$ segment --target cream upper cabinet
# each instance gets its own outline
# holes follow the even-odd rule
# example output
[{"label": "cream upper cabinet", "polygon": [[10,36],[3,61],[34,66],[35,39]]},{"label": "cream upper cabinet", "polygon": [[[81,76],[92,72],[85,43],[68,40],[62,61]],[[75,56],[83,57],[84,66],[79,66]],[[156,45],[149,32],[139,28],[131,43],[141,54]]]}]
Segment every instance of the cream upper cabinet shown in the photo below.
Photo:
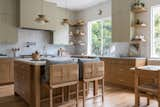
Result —
[{"label": "cream upper cabinet", "polygon": [[54,39],[53,37],[54,44],[59,45],[68,45],[69,43],[69,25],[67,24],[62,24],[63,19],[66,18],[70,19],[69,16],[73,16],[73,15],[72,11],[67,11],[63,8],[57,8],[57,12],[55,17],[56,19],[57,24],[56,28],[54,32]]},{"label": "cream upper cabinet", "polygon": [[18,35],[17,31],[18,15],[17,11],[18,13],[18,0],[0,0],[0,43],[16,43],[17,41],[18,36],[16,35]]},{"label": "cream upper cabinet", "polygon": [[44,1],[43,4],[43,13],[49,21],[49,23],[43,24],[37,23],[35,20],[39,14],[42,14],[41,9],[42,11],[42,0],[20,0],[20,27],[23,28],[39,29],[46,30],[53,30],[51,31],[55,30],[56,24],[57,24],[56,21],[56,8],[57,10],[56,4],[47,2]]},{"label": "cream upper cabinet", "polygon": [[132,0],[112,0],[112,42],[129,42],[132,36],[132,27],[131,29],[132,16],[130,8],[131,8],[131,4]]}]

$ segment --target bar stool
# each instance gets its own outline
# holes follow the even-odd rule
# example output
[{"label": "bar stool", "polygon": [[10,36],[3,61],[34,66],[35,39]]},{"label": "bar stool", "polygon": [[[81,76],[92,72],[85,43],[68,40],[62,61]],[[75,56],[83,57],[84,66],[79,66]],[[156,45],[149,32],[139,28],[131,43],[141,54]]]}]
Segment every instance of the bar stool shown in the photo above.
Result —
[{"label": "bar stool", "polygon": [[157,100],[158,102],[158,107],[160,107],[160,69],[156,69],[155,66],[147,66],[149,67],[145,66],[147,67],[142,68],[144,67],[136,68],[135,71],[135,107],[139,107],[140,103],[140,96],[148,97],[147,98],[147,105],[151,104],[150,103],[150,99],[152,98]]},{"label": "bar stool", "polygon": [[[79,91],[79,80],[78,76],[79,76],[78,64],[50,64],[49,67],[49,81],[48,85],[50,94],[50,107],[53,107],[53,89],[57,88],[61,88],[68,87],[75,85],[76,87],[76,97],[75,102],[76,102],[76,107],[78,107],[78,103]],[[60,107],[68,107],[70,103],[74,104],[73,103],[75,104],[73,101],[70,101],[70,97],[69,96],[70,96],[70,92],[68,89],[68,94],[67,94],[69,99],[68,100],[67,102],[64,101],[64,97],[65,95],[63,91],[62,94],[62,102]]]},{"label": "bar stool", "polygon": [[[85,61],[83,63],[83,60],[78,61],[81,62],[82,65],[79,67],[82,67],[83,77],[83,107],[85,107],[85,104],[86,100],[92,99],[98,97],[102,96],[100,97],[102,97],[102,103],[104,100],[104,62],[102,61],[95,61],[97,62],[93,61],[95,62]],[[86,86],[85,88],[86,83],[97,81],[98,81],[101,80],[102,86],[102,95],[95,95],[94,96],[90,98],[86,98]]]}]

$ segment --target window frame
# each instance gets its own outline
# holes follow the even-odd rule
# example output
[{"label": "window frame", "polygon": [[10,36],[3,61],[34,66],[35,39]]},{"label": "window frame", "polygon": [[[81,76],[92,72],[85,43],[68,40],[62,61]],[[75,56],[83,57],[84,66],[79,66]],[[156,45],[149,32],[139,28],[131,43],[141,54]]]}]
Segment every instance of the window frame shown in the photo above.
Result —
[{"label": "window frame", "polygon": [[154,54],[154,47],[155,49],[154,44],[154,33],[155,35],[154,30],[155,29],[154,22],[155,21],[154,14],[154,8],[155,8],[159,7],[160,9],[160,5],[154,5],[156,6],[151,6],[151,8],[150,21],[151,26],[150,33],[151,31],[150,35],[151,33],[150,38],[150,47],[149,51],[150,49],[149,56],[150,58],[155,59],[160,59],[160,55],[159,57],[153,56]]},{"label": "window frame", "polygon": [[[92,39],[91,35],[92,37],[91,32],[92,27],[91,27],[93,23],[98,22],[96,21],[104,22],[106,20],[111,20],[111,17],[106,17],[108,18],[103,18],[92,21],[89,21],[87,25],[88,31],[88,36],[87,41],[88,39],[87,46],[87,55],[92,55],[91,53],[92,51],[91,52],[92,48]],[[101,55],[103,55],[103,41],[101,43]],[[103,35],[104,37],[103,33],[103,30],[102,28],[101,33],[101,39],[103,40]],[[102,23],[101,26],[103,28],[103,25]]]}]

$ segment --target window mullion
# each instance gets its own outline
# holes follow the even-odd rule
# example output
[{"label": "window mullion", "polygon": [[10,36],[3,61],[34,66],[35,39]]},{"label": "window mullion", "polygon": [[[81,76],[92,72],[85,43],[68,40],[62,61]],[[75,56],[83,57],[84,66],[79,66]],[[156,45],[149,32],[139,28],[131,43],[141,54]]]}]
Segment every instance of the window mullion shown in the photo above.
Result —
[{"label": "window mullion", "polygon": [[101,55],[103,55],[103,20],[101,20]]}]

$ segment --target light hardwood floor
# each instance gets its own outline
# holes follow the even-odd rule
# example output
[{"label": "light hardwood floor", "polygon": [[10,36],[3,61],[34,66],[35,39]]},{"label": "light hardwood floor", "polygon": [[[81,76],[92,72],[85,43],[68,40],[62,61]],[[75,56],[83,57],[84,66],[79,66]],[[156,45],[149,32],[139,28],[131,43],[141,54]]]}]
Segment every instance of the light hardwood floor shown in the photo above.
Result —
[{"label": "light hardwood floor", "polygon": [[[105,99],[103,104],[101,103],[101,99],[90,100],[86,102],[86,107],[134,107],[134,94],[133,92],[128,90],[115,87],[111,86],[105,86]],[[6,86],[4,87],[0,87],[0,107],[28,107],[28,106],[20,97],[16,96],[13,95],[13,86]],[[146,106],[146,100],[145,98],[141,98],[141,107],[158,107],[157,104],[157,102],[153,100],[151,100],[151,104],[150,106]],[[43,106],[41,107],[48,107],[50,106],[46,106],[46,103],[41,105]],[[82,100],[80,100],[80,104],[79,107],[82,107]],[[11,96],[8,96],[9,95]]]}]

